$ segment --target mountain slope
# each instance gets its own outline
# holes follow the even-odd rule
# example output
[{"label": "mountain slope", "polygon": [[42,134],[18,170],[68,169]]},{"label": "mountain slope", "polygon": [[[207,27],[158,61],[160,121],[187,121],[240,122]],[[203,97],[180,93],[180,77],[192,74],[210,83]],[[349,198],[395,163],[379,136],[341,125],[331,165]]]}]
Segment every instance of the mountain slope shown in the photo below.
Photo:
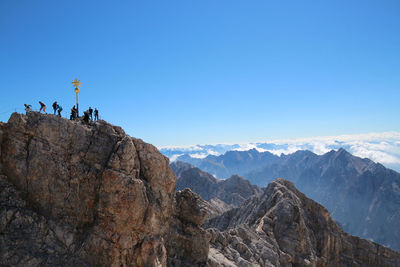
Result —
[{"label": "mountain slope", "polygon": [[[323,155],[319,156],[309,151],[298,151],[292,154],[276,157],[271,157],[271,160],[259,161],[258,158],[269,158],[268,152],[255,156],[259,152],[253,151],[235,151],[236,158],[246,158],[245,163],[235,160],[228,164],[230,156],[208,157],[201,162],[196,163],[205,169],[215,171],[216,163],[223,163],[223,169],[229,173],[235,171],[243,166],[242,175],[249,181],[260,186],[264,186],[277,177],[283,177],[295,183],[297,187],[309,197],[325,206],[331,213],[334,219],[340,223],[345,231],[358,236],[370,239],[400,251],[400,229],[396,226],[400,220],[400,174],[370,160],[355,157],[343,149],[336,151],[331,151]],[[253,165],[248,162],[250,158],[256,158]],[[236,163],[237,167],[230,169],[226,167]],[[253,171],[246,167],[253,166]],[[213,164],[208,163],[213,160]]]},{"label": "mountain slope", "polygon": [[171,164],[171,167],[177,177],[177,184],[176,189],[181,190],[185,188],[189,188],[200,195],[205,201],[210,201],[214,198],[217,198],[230,205],[238,206],[251,196],[260,193],[260,188],[251,184],[240,176],[234,175],[228,179],[222,180],[217,179],[208,173],[204,172],[199,169],[194,167],[189,164],[177,161]]},{"label": "mountain slope", "polygon": [[209,221],[206,226],[211,236],[209,262],[211,266],[400,266],[400,254],[375,243],[349,235],[342,231],[330,217],[328,211],[320,205],[308,198],[296,189],[292,183],[282,179],[277,179],[268,185],[261,196],[254,196],[244,203],[237,209],[233,209]]},{"label": "mountain slope", "polygon": [[260,181],[262,177],[285,177],[293,181],[300,190],[323,205],[331,212],[334,219],[341,223],[345,231],[361,237],[368,238],[397,250],[400,250],[400,230],[397,225],[400,220],[400,174],[386,168],[367,159],[363,159],[353,156],[345,150],[341,149],[321,156],[316,156],[306,152],[299,152],[289,157],[281,164],[271,164],[259,171],[249,173],[247,177],[252,181]]},{"label": "mountain slope", "polygon": [[224,179],[231,177],[233,175],[238,175],[242,176],[249,172],[260,168],[260,166],[263,166],[265,162],[271,162],[279,161],[279,157],[275,155],[268,152],[264,152],[260,153],[256,149],[252,149],[247,151],[229,151],[222,155],[218,156],[210,155],[203,159],[193,158],[186,154],[178,157],[176,161],[181,161],[189,163],[201,169],[202,170],[214,175],[219,178]]}]

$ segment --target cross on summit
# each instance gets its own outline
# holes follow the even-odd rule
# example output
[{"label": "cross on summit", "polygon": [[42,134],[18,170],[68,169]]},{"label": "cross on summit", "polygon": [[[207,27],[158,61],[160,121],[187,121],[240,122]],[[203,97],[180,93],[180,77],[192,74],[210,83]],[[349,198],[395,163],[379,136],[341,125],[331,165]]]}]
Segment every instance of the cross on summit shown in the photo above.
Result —
[{"label": "cross on summit", "polygon": [[81,87],[81,83],[82,84],[80,81],[80,79],[79,81],[76,77],[75,80],[73,80],[72,84],[77,88]]}]

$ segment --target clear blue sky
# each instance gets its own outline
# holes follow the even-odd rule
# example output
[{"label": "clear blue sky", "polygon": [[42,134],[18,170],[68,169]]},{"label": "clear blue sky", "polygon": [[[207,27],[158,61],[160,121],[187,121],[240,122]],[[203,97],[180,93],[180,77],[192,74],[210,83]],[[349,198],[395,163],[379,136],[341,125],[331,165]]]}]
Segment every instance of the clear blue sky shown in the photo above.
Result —
[{"label": "clear blue sky", "polygon": [[196,1],[27,1],[1,0],[0,5],[0,71],[1,85],[0,120],[7,121],[12,109],[22,111],[24,102],[38,107],[37,100],[43,100],[49,106],[57,99],[68,112],[76,98],[70,81],[77,76],[82,82],[80,100],[81,108],[98,107],[103,118],[112,123],[123,127],[130,135],[141,138],[156,145],[181,145],[188,144],[255,141],[270,139],[391,131],[400,131],[400,0],[365,1],[305,1]]}]

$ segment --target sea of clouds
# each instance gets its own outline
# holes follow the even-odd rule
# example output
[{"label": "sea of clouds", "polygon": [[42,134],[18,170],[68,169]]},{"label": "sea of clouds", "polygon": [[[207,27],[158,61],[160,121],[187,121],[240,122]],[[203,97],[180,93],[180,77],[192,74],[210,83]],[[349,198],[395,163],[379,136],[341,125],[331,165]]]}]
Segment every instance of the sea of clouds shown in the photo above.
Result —
[{"label": "sea of clouds", "polygon": [[273,140],[262,142],[253,142],[238,144],[192,145],[194,146],[167,146],[159,148],[162,153],[170,158],[171,162],[176,160],[180,156],[186,154],[194,158],[204,158],[209,155],[213,155],[217,156],[233,150],[242,151],[246,151],[251,149],[255,149],[261,152],[267,151],[277,155],[294,153],[298,150],[309,150],[320,155],[339,148],[343,148],[354,155],[363,158],[367,158],[380,163],[387,167],[400,172],[400,132],[385,132],[383,133],[373,133],[349,135],[331,136],[296,139]]}]

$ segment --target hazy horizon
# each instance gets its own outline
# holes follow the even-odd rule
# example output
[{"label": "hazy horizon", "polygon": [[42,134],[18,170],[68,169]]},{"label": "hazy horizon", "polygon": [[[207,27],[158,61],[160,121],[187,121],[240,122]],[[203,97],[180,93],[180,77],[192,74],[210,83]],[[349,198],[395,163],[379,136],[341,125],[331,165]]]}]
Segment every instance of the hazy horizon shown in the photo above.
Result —
[{"label": "hazy horizon", "polygon": [[214,144],[200,144],[188,146],[166,146],[158,147],[162,153],[169,157],[172,162],[180,156],[186,154],[194,158],[204,158],[210,155],[218,156],[230,151],[247,151],[251,149],[255,149],[260,152],[269,152],[279,156],[282,154],[290,154],[300,150],[308,150],[319,155],[324,154],[332,150],[343,148],[354,155],[363,158],[368,158],[400,173],[400,132],[386,132],[384,133],[375,133],[352,135],[328,136],[320,136],[305,138],[277,140],[266,140],[254,142]]}]

